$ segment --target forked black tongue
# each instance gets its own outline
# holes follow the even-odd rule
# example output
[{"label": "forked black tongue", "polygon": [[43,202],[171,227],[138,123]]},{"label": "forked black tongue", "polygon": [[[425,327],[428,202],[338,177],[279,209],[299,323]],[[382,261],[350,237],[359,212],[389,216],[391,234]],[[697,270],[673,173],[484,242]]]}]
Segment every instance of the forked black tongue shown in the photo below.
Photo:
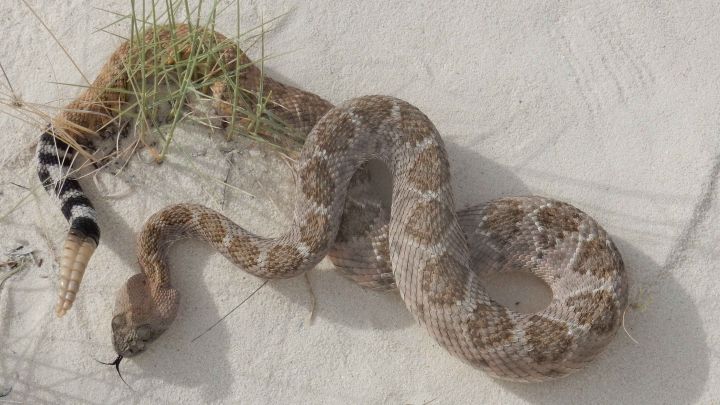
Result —
[{"label": "forked black tongue", "polygon": [[131,386],[126,382],[122,376],[119,368],[121,360],[124,358],[121,354],[118,354],[117,358],[112,362],[102,362],[98,360],[95,360],[99,363],[104,365],[108,365],[115,366],[118,375],[123,382],[129,389],[133,390]]}]

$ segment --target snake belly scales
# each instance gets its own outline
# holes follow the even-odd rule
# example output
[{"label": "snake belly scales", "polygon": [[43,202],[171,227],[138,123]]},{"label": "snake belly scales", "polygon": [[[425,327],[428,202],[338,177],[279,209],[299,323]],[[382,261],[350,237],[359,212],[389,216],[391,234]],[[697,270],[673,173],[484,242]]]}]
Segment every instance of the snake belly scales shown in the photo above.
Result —
[{"label": "snake belly scales", "polygon": [[[112,321],[113,341],[117,354],[127,357],[137,354],[169,327],[178,310],[179,292],[170,284],[170,271],[164,260],[169,243],[182,237],[202,239],[244,271],[265,279],[293,277],[313,268],[326,254],[346,276],[366,287],[397,290],[415,319],[451,354],[493,376],[516,381],[535,382],[564,376],[582,368],[606,347],[618,329],[627,303],[628,284],[621,255],[606,232],[591,217],[569,204],[538,196],[502,198],[456,212],[446,151],[434,124],[420,111],[405,101],[386,96],[365,96],[334,106],[317,95],[265,78],[233,41],[222,34],[186,25],[173,27],[159,26],[145,34],[145,41],[157,40],[156,53],[172,46],[171,41],[194,33],[202,36],[204,43],[221,48],[214,63],[232,72],[237,63],[244,66],[235,79],[243,89],[256,89],[262,78],[265,91],[273,95],[269,110],[307,136],[296,168],[298,172],[292,222],[280,237],[267,238],[254,235],[213,209],[193,204],[172,205],[152,215],[143,226],[137,245],[141,273],[131,276],[118,292]],[[46,190],[57,199],[70,227],[60,260],[61,274],[57,316],[63,316],[71,307],[86,267],[101,237],[95,211],[72,171],[78,146],[93,151],[104,130],[117,124],[115,118],[127,99],[128,72],[123,67],[133,46],[127,41],[114,52],[92,84],[54,118],[37,145],[38,175]],[[514,312],[491,299],[482,285],[482,274],[507,271],[527,272],[541,278],[552,290],[551,303],[533,315]],[[388,166],[393,182],[389,212],[372,193],[366,162],[376,158]],[[232,92],[220,78],[207,90],[217,114],[230,122]]]}]

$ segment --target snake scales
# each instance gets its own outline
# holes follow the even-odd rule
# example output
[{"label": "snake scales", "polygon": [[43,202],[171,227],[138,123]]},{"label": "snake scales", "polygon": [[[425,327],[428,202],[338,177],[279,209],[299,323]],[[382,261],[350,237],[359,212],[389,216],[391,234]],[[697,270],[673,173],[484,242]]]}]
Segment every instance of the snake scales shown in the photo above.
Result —
[{"label": "snake scales", "polygon": [[[607,345],[618,329],[627,301],[627,282],[621,256],[605,231],[589,216],[566,203],[540,197],[506,197],[455,213],[448,161],[442,140],[433,124],[421,111],[404,101],[384,96],[365,96],[335,107],[318,96],[264,77],[264,89],[272,94],[271,110],[308,136],[299,159],[293,221],[278,238],[265,238],[250,233],[221,214],[204,206],[188,204],[172,205],[149,217],[138,239],[138,256],[142,272],[131,277],[118,292],[112,324],[114,346],[120,357],[136,355],[170,326],[178,310],[179,294],[170,284],[170,272],[164,260],[168,243],[183,237],[201,238],[243,270],[262,278],[294,277],[314,267],[327,254],[339,269],[363,286],[388,289],[396,287],[412,314],[448,352],[496,377],[520,381],[539,381],[564,376],[583,367]],[[38,175],[48,191],[59,198],[61,209],[71,226],[61,260],[61,283],[57,313],[61,317],[72,305],[87,264],[100,238],[94,209],[71,171],[76,152],[68,139],[92,151],[102,129],[109,126],[127,99],[123,91],[129,78],[122,67],[132,48],[126,42],[113,53],[93,84],[55,118],[37,145]],[[497,271],[531,272],[549,285],[554,296],[546,309],[534,314],[517,313],[491,300],[482,285],[482,273]],[[236,79],[242,88],[256,89],[262,74],[236,45],[220,34],[180,25],[174,29],[159,26],[144,39],[159,41],[158,53],[171,46],[169,40],[199,32],[209,45],[222,47],[214,65],[232,69],[237,64],[247,65]],[[388,165],[393,181],[390,212],[371,193],[365,162],[376,158]],[[214,109],[230,123],[229,88],[220,79],[206,91],[215,99]]]}]

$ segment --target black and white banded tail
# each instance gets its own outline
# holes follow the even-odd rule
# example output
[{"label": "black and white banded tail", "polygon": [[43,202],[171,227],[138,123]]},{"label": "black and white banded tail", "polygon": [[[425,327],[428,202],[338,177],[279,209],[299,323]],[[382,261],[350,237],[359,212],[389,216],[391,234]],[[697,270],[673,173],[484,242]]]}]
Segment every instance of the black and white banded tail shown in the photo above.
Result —
[{"label": "black and white banded tail", "polygon": [[38,176],[43,186],[50,195],[56,197],[59,202],[61,211],[71,226],[64,244],[60,265],[60,279],[59,298],[56,312],[58,316],[63,316],[72,306],[88,261],[99,241],[100,231],[96,217],[96,212],[92,204],[83,191],[73,172],[73,164],[78,153],[65,142],[53,135],[50,127],[41,135],[37,148]]}]

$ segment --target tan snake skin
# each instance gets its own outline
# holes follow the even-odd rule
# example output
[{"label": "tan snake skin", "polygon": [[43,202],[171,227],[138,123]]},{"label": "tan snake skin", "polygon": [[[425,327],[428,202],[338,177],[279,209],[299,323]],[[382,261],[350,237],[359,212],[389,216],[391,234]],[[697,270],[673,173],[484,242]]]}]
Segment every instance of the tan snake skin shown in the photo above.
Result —
[{"label": "tan snake skin", "polygon": [[[443,142],[431,121],[418,109],[403,101],[387,96],[368,96],[351,100],[335,108],[317,96],[266,78],[265,91],[272,91],[278,113],[292,125],[309,134],[299,159],[293,220],[284,233],[275,239],[256,236],[210,208],[189,204],[171,205],[150,217],[138,238],[138,258],[143,272],[132,276],[118,292],[112,324],[114,346],[120,356],[136,355],[170,326],[179,306],[179,292],[170,284],[170,271],[165,262],[168,245],[182,237],[201,238],[243,270],[262,278],[291,278],[313,268],[327,254],[349,276],[366,287],[396,288],[412,314],[449,353],[499,378],[530,382],[564,376],[585,366],[607,345],[618,329],[627,301],[627,282],[621,256],[605,231],[589,216],[566,203],[540,197],[507,197],[455,213],[448,160]],[[483,274],[499,271],[531,272],[550,286],[554,297],[547,308],[535,314],[519,314],[491,300],[482,285]],[[389,167],[393,182],[390,212],[370,193],[369,174],[363,167],[369,159],[379,159]],[[210,89],[218,99],[216,110],[227,113],[228,92],[222,82]],[[229,65],[248,59],[234,44],[228,44],[222,58]],[[257,68],[249,67],[241,78],[250,89],[260,77]],[[124,51],[121,46],[99,76],[107,78]],[[221,34],[215,34],[214,41],[225,41]],[[182,26],[176,36],[188,31]]]}]

